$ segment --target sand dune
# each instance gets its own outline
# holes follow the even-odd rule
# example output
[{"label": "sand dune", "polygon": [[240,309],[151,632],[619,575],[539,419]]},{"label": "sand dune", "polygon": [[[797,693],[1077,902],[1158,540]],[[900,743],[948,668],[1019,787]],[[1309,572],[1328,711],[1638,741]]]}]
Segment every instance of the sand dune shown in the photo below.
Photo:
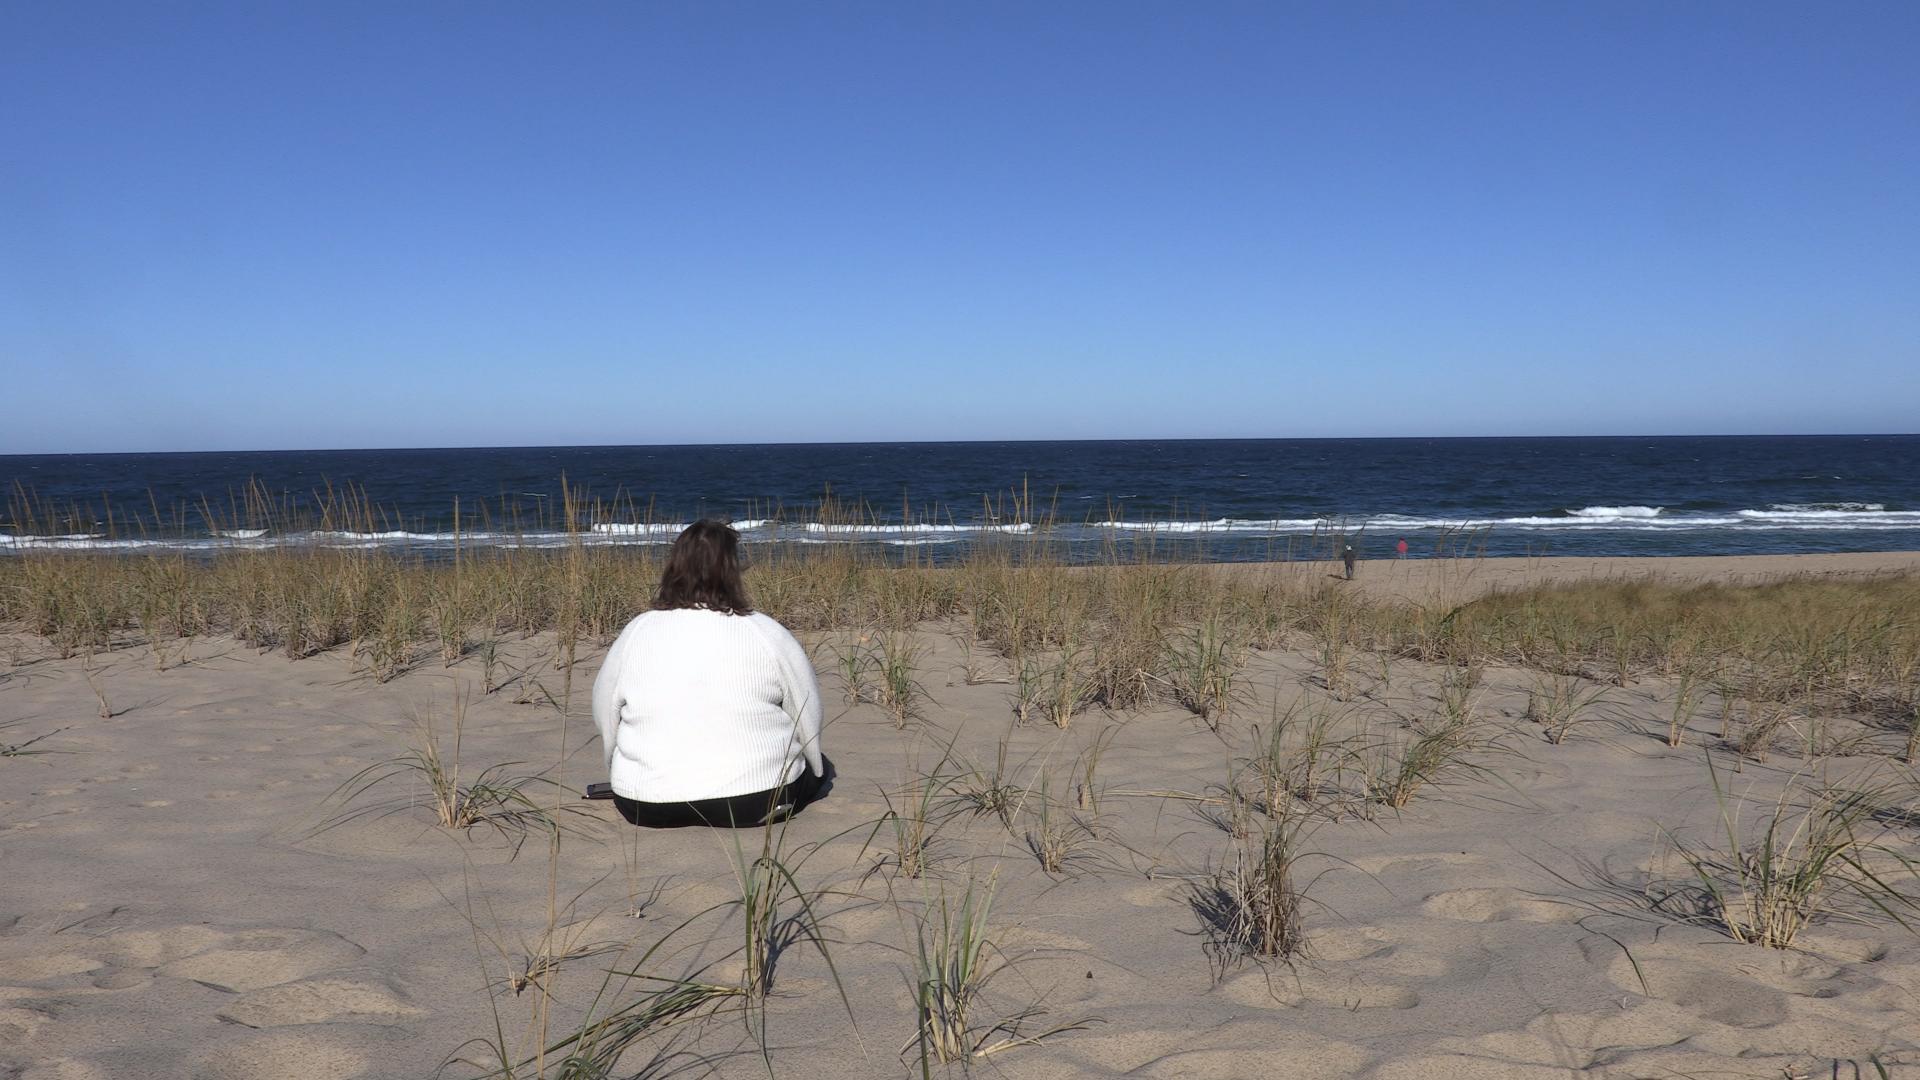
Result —
[{"label": "sand dune", "polygon": [[[1192,897],[1236,845],[1220,788],[1271,719],[1296,701],[1334,711],[1343,730],[1388,736],[1435,710],[1443,670],[1404,659],[1362,666],[1353,701],[1329,702],[1303,649],[1255,652],[1240,680],[1247,696],[1218,732],[1183,709],[1080,713],[1068,729],[1012,725],[1007,682],[967,683],[953,627],[922,627],[923,717],[901,730],[874,704],[848,705],[819,635],[837,786],[784,835],[828,934],[827,955],[799,940],[779,954],[764,1021],[776,1076],[902,1077],[916,1023],[909,974],[916,913],[971,881],[994,884],[991,919],[1005,962],[975,1013],[983,1024],[1039,1009],[1017,1032],[1070,1029],[993,1055],[987,1066],[1011,1076],[1507,1078],[1827,1075],[1834,1062],[1920,1061],[1920,939],[1881,919],[1821,921],[1790,950],[1760,949],[1651,907],[1647,895],[1688,875],[1661,831],[1710,838],[1719,814],[1704,761],[1718,726],[1704,709],[1679,749],[1663,745],[1670,685],[1650,675],[1607,691],[1589,723],[1555,746],[1524,716],[1531,672],[1490,666],[1475,702],[1498,741],[1403,810],[1337,814],[1307,826],[1308,956],[1291,966],[1220,959]],[[580,663],[568,712],[560,676],[483,694],[476,660],[446,668],[427,658],[394,682],[372,683],[339,651],[295,661],[214,639],[161,663],[141,646],[67,660],[16,633],[16,661],[0,677],[0,742],[52,732],[37,755],[0,759],[0,1075],[28,1080],[155,1077],[428,1077],[452,1057],[484,1057],[497,1028],[516,1052],[558,1034],[592,1005],[605,976],[665,938],[649,967],[663,974],[736,971],[735,886],[736,841],[755,854],[760,835],[628,830],[606,805],[534,792],[571,810],[554,859],[545,837],[438,828],[416,782],[396,778],[351,805],[328,797],[354,773],[404,751],[413,720],[469,696],[464,768],[518,761],[576,788],[603,777],[584,697],[599,657]],[[1360,587],[1390,592],[1474,589],[1590,573],[1716,576],[1913,568],[1920,557],[1570,563],[1559,560],[1363,565]],[[1009,818],[957,809],[938,831],[928,874],[907,879],[890,858],[884,793],[939,765],[991,772],[1005,740],[1005,780],[1024,792]],[[619,1075],[675,1075],[765,1076],[769,1067],[749,1026],[724,1018],[677,1028],[627,1058]],[[1738,796],[1763,805],[1810,767],[1837,781],[1883,768],[1896,737],[1839,718],[1851,747],[1812,766],[1788,749],[1722,777]],[[1029,847],[1050,826],[1066,835],[1062,869],[1046,874]],[[1075,792],[1096,740],[1104,746],[1088,805]],[[557,970],[522,984],[529,955],[561,955]],[[515,661],[552,652],[551,640],[516,642]]]}]

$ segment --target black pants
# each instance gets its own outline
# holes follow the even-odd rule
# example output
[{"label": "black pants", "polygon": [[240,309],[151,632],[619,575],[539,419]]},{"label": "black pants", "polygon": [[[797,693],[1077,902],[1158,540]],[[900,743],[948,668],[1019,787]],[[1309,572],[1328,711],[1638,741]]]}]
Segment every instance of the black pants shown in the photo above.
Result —
[{"label": "black pants", "polygon": [[771,810],[783,802],[793,804],[789,816],[820,797],[826,782],[804,766],[801,775],[783,787],[729,797],[685,802],[652,803],[634,800],[615,794],[614,800],[617,810],[631,825],[654,828],[671,828],[702,826],[729,828],[758,826],[765,822]]}]

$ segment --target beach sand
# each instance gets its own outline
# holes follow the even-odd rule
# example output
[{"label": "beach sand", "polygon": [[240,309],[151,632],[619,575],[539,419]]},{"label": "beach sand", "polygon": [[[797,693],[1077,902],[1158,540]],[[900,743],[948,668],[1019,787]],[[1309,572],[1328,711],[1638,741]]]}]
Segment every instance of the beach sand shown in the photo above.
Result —
[{"label": "beach sand", "polygon": [[[904,731],[874,704],[847,705],[826,635],[813,635],[830,720],[825,743],[840,772],[832,794],[791,822],[783,841],[825,930],[831,968],[804,938],[781,951],[764,1017],[767,1060],[754,1028],[734,1016],[680,1027],[629,1055],[617,1074],[842,1077],[912,1074],[914,917],[939,897],[990,884],[999,970],[973,1013],[979,1027],[1036,1009],[1020,1033],[1070,1028],[976,1064],[1011,1077],[1736,1077],[1827,1076],[1834,1062],[1920,1061],[1920,939],[1883,921],[1819,923],[1790,950],[1762,949],[1648,909],[1646,889],[1687,877],[1663,830],[1711,842],[1719,816],[1704,754],[1719,726],[1708,706],[1676,750],[1662,743],[1672,687],[1652,676],[1610,690],[1568,742],[1551,746],[1523,715],[1534,672],[1489,666],[1479,707],[1506,739],[1481,765],[1396,811],[1310,825],[1297,880],[1311,882],[1307,956],[1292,965],[1215,964],[1192,893],[1235,849],[1215,794],[1264,724],[1294,701],[1326,705],[1352,730],[1385,733],[1434,710],[1441,669],[1407,660],[1358,662],[1354,701],[1327,703],[1305,646],[1254,653],[1241,681],[1251,698],[1218,731],[1174,706],[1014,727],[1007,681],[967,683],[960,640],[929,625],[917,671],[928,698]],[[329,796],[352,775],[404,752],[416,717],[448,718],[468,696],[463,770],[516,761],[578,789],[605,776],[586,701],[599,652],[577,664],[568,711],[550,637],[514,642],[506,666],[527,674],[488,695],[477,657],[447,669],[433,656],[384,685],[361,675],[342,649],[296,661],[215,638],[160,657],[143,646],[60,660],[38,640],[0,631],[15,660],[0,672],[1,743],[39,736],[44,755],[0,758],[0,1076],[34,1080],[117,1078],[429,1077],[451,1057],[486,1058],[499,1029],[513,1051],[532,1053],[544,1004],[550,1040],[591,1005],[608,969],[630,968],[661,939],[649,972],[736,971],[735,858],[759,853],[760,833],[631,830],[610,806],[532,791],[573,811],[554,858],[545,837],[437,828],[414,780],[400,776],[347,805]],[[1365,562],[1355,587],[1415,600],[1594,576],[1750,582],[1784,574],[1869,574],[1920,568],[1920,554],[1654,559]],[[888,860],[887,790],[937,766],[993,771],[1004,738],[1005,779],[1028,791],[1011,819],[958,812],[939,830],[931,872],[910,880]],[[1733,796],[1768,804],[1805,765],[1790,748],[1721,778]],[[1043,781],[1055,806],[1045,825],[1078,837],[1060,873],[1045,873],[1030,850]],[[1826,762],[1836,776],[1883,766],[1898,737],[1861,728],[1858,753]],[[508,980],[540,952],[573,953],[539,987]],[[1075,772],[1098,741],[1097,810],[1078,808]]]}]

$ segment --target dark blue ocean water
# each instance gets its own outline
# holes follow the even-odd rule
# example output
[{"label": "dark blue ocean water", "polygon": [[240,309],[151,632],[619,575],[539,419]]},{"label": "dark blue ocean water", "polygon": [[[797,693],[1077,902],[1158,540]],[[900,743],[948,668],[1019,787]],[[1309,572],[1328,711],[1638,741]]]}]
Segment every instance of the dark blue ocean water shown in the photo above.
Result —
[{"label": "dark blue ocean water", "polygon": [[[1230,560],[1308,554],[1340,537],[1356,537],[1364,555],[1385,555],[1404,537],[1414,556],[1459,549],[1494,555],[1547,554],[1649,555],[1920,550],[1920,436],[1891,436],[1119,441],[525,448],[27,456],[0,456],[0,484],[17,495],[0,532],[0,548],[120,549],[155,544],[207,548],[323,543],[437,551],[451,546],[457,498],[462,544],[552,545],[567,541],[561,477],[576,491],[571,527],[593,544],[659,544],[700,514],[733,518],[750,541],[801,544],[858,543],[940,557],[982,542],[1054,545],[1088,558],[1116,545]],[[372,506],[343,519],[337,512],[346,491]]]}]

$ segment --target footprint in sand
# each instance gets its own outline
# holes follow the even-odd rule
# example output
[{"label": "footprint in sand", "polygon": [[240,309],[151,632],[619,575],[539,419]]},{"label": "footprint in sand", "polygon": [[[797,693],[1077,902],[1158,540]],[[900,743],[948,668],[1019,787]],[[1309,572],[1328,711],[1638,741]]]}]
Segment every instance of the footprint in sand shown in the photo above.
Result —
[{"label": "footprint in sand", "polygon": [[1428,874],[1443,870],[1471,868],[1489,865],[1489,859],[1465,852],[1441,852],[1410,855],[1384,855],[1363,857],[1353,860],[1354,867],[1368,874],[1383,875],[1404,873]]},{"label": "footprint in sand", "polygon": [[1351,1011],[1367,1009],[1412,1009],[1420,1003],[1420,994],[1408,987],[1374,983],[1312,971],[1255,970],[1243,973],[1221,983],[1217,991],[1237,1004],[1268,1009],[1292,1008],[1308,1004],[1334,1006]]},{"label": "footprint in sand", "polygon": [[1432,917],[1470,922],[1522,921],[1544,923],[1568,923],[1579,919],[1584,911],[1575,905],[1537,897],[1509,888],[1498,887],[1443,891],[1428,896],[1421,906],[1422,912]]},{"label": "footprint in sand", "polygon": [[1142,885],[1125,889],[1119,896],[1127,904],[1137,907],[1151,908],[1179,902],[1178,885],[1174,883],[1167,883]]},{"label": "footprint in sand", "polygon": [[115,966],[123,968],[153,968],[217,946],[227,938],[227,933],[207,926],[178,926],[159,929],[132,929],[113,931],[98,939],[92,950],[95,954]]},{"label": "footprint in sand", "polygon": [[401,990],[385,981],[366,981],[335,977],[319,977],[277,985],[247,993],[217,1015],[223,1020],[253,1028],[264,1028],[339,1022],[394,1024],[425,1013],[413,1005]]},{"label": "footprint in sand", "polygon": [[22,1046],[43,1027],[55,1018],[50,1012],[26,1006],[0,1006],[0,1046]]},{"label": "footprint in sand", "polygon": [[100,960],[74,952],[55,952],[0,960],[0,983],[31,985],[60,979],[66,976],[89,973],[106,965]]},{"label": "footprint in sand", "polygon": [[1312,952],[1316,959],[1332,962],[1350,962],[1382,956],[1394,951],[1394,943],[1378,928],[1370,926],[1349,925],[1333,927],[1314,933],[1311,939]]},{"label": "footprint in sand", "polygon": [[365,1075],[373,1069],[373,1059],[383,1048],[369,1043],[368,1033],[381,1042],[377,1035],[384,1030],[391,1039],[393,1031],[355,1025],[338,1030],[302,1029],[250,1032],[242,1030],[243,1037],[208,1052],[193,1073],[196,1080],[286,1080],[293,1077],[323,1077],[338,1080]]},{"label": "footprint in sand", "polygon": [[93,988],[105,990],[120,990],[141,988],[152,982],[153,977],[150,971],[138,969],[107,968],[98,973],[92,982]]},{"label": "footprint in sand", "polygon": [[111,1080],[111,1075],[105,1068],[90,1061],[74,1058],[57,1058],[38,1062],[18,1075],[18,1080]]},{"label": "footprint in sand", "polygon": [[159,975],[191,979],[215,989],[239,993],[293,981],[353,961],[365,953],[361,947],[332,932],[283,929],[241,931],[227,936],[220,945],[160,966]]},{"label": "footprint in sand", "polygon": [[1580,1074],[1569,1067],[1499,1059],[1466,1054],[1444,1053],[1440,1054],[1420,1054],[1391,1060],[1362,1075],[1371,1080],[1429,1080],[1440,1077],[1471,1077],[1475,1080],[1579,1080]]},{"label": "footprint in sand", "polygon": [[1654,999],[1676,1005],[1692,1015],[1732,1027],[1749,1029],[1773,1027],[1790,1017],[1790,1000],[1787,994],[1734,972],[1717,971],[1700,958],[1678,959],[1657,959],[1641,955],[1637,967],[1621,954],[1607,963],[1606,974],[1616,987],[1635,994],[1645,993],[1640,982],[1643,975]]},{"label": "footprint in sand", "polygon": [[[1242,1047],[1198,1049],[1170,1053],[1147,1062],[1127,1072],[1125,1076],[1167,1080],[1245,1080],[1251,1075],[1266,1077],[1329,1077],[1353,1075],[1374,1056],[1360,1045],[1297,1032],[1282,1042],[1266,1038]],[[1258,1062],[1258,1067],[1250,1072],[1249,1062]]]}]

